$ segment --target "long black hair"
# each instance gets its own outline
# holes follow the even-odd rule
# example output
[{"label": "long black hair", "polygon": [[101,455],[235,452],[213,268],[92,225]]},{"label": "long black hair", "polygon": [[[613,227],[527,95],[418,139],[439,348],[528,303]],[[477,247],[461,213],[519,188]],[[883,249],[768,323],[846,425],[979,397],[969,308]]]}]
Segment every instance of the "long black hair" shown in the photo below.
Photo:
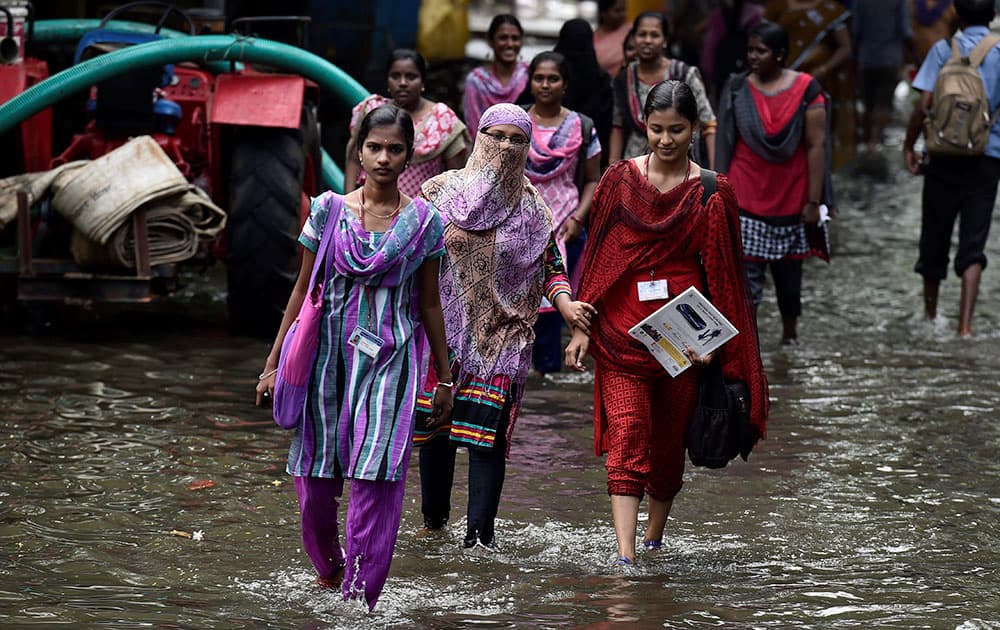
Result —
[{"label": "long black hair", "polygon": [[570,77],[570,68],[564,55],[559,52],[553,51],[544,51],[537,54],[530,62],[528,74],[530,84],[531,78],[539,65],[544,62],[550,62],[555,63],[562,78],[565,83],[569,85]]},{"label": "long black hair", "polygon": [[415,131],[412,119],[406,111],[392,104],[384,104],[370,111],[362,120],[359,126],[357,144],[358,150],[361,151],[365,141],[371,130],[382,127],[395,126],[399,128],[402,133],[407,150],[407,162],[412,157],[414,150],[414,141]]},{"label": "long black hair", "polygon": [[505,24],[509,24],[514,26],[518,29],[519,33],[523,36],[524,31],[522,26],[518,19],[512,14],[498,14],[492,18],[487,31],[487,39],[491,44],[494,37],[501,26]]},{"label": "long black hair", "polygon": [[669,22],[668,18],[664,13],[657,11],[645,11],[638,15],[633,22],[632,29],[631,29],[633,33],[637,31],[642,20],[645,19],[654,19],[659,21],[660,23],[662,33],[665,39],[669,39]]},{"label": "long black hair", "polygon": [[766,20],[762,20],[748,32],[748,37],[758,37],[765,46],[771,50],[779,66],[783,66],[788,63],[789,39],[787,31],[779,25],[773,22]]},{"label": "long black hair", "polygon": [[413,62],[420,76],[422,82],[426,80],[427,65],[423,56],[414,49],[401,48],[392,50],[388,58],[386,66],[386,76],[396,61],[405,60],[409,60]]},{"label": "long black hair", "polygon": [[652,88],[647,97],[644,106],[643,114],[646,119],[654,112],[661,112],[672,108],[694,125],[699,120],[698,111],[698,104],[693,92],[688,84],[682,81],[672,80],[667,80],[661,82]]}]

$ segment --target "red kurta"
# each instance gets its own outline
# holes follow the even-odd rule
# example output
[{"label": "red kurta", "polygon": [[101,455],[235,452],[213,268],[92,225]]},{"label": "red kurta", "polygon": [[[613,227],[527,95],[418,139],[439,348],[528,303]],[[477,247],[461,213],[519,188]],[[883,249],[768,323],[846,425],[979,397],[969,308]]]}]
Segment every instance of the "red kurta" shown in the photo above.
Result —
[{"label": "red kurta", "polygon": [[[767,382],[760,359],[755,322],[747,296],[736,197],[727,177],[719,175],[717,192],[702,206],[703,187],[697,177],[663,194],[650,184],[631,159],[611,166],[601,180],[594,197],[588,241],[584,255],[584,269],[578,299],[595,305],[599,314],[591,330],[590,350],[598,363],[595,378],[595,453],[607,452],[606,423],[599,379],[601,368],[657,379],[666,374],[663,368],[640,342],[628,335],[629,328],[664,304],[664,299],[639,303],[635,281],[648,278],[650,269],[658,279],[666,277],[671,298],[691,286],[707,289],[713,303],[741,333],[722,347],[721,359],[727,377],[747,382],[751,395],[751,421],[763,437],[769,405]],[[702,268],[707,285],[702,282]]]},{"label": "red kurta", "polygon": [[[808,165],[806,144],[802,142],[790,160],[780,163],[771,162],[756,154],[738,136],[734,149],[728,175],[742,209],[760,217],[790,216],[799,214],[808,199]],[[766,135],[778,134],[792,119],[802,102],[812,77],[805,73],[799,73],[790,87],[772,94],[766,94],[747,81]],[[809,104],[809,108],[825,105],[825,98],[820,94]]]}]

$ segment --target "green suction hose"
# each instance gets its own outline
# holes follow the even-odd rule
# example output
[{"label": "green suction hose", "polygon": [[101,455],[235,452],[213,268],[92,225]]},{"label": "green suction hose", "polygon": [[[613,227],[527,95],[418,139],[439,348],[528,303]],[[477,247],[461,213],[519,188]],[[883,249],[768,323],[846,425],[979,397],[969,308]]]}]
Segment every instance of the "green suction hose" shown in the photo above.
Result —
[{"label": "green suction hose", "polygon": [[[180,37],[131,46],[96,57],[69,68],[32,87],[0,106],[0,135],[6,133],[24,120],[72,94],[126,71],[137,68],[189,61],[207,62],[230,61],[257,63],[284,69],[312,80],[351,107],[370,95],[363,87],[341,69],[314,54],[296,47],[264,39],[227,35],[204,35]],[[325,184],[334,190],[343,191],[343,173],[324,150],[322,158],[322,171]]]},{"label": "green suction hose", "polygon": [[[32,39],[32,43],[49,43],[63,41],[79,40],[83,35],[100,27],[101,20],[97,19],[52,19],[35,21]],[[154,33],[156,29],[155,25],[123,20],[111,20],[103,26],[111,30],[131,32]],[[159,34],[164,38],[171,39],[191,36],[187,33],[166,28],[161,28]]]},{"label": "green suction hose", "polygon": [[[53,19],[36,21],[33,26],[32,41],[43,44],[67,41],[74,42],[82,38],[86,33],[101,28],[102,19]],[[156,26],[151,24],[124,20],[111,20],[104,24],[103,28],[116,31],[143,33],[156,33]],[[172,39],[192,36],[188,33],[166,28],[161,28],[158,34],[165,39]],[[222,62],[211,64],[205,64],[207,69],[217,74],[224,73],[230,71],[229,64]]]}]

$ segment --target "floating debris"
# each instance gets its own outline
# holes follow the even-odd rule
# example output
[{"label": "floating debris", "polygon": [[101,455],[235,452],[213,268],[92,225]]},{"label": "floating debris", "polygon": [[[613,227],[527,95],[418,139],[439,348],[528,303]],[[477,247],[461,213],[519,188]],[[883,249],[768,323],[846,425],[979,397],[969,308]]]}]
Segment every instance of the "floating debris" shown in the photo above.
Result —
[{"label": "floating debris", "polygon": [[204,530],[197,530],[193,532],[190,532],[182,530],[177,530],[175,529],[168,532],[173,536],[189,539],[196,541],[202,541],[204,538]]}]

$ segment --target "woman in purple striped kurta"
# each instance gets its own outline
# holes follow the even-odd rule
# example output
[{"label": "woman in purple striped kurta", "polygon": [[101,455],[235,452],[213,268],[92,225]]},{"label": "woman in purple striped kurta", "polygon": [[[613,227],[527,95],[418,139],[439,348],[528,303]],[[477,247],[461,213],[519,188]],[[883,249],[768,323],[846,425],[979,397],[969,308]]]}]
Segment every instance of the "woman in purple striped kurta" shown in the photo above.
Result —
[{"label": "woman in purple striped kurta", "polygon": [[[387,577],[399,525],[414,422],[416,396],[426,364],[425,347],[448,357],[437,280],[444,249],[442,219],[433,205],[422,199],[409,199],[399,192],[396,181],[413,151],[414,125],[406,112],[388,104],[371,111],[362,121],[358,135],[359,158],[369,176],[362,188],[342,197],[330,191],[316,198],[299,240],[305,248],[301,272],[257,392],[269,393],[282,342],[309,289],[310,272],[322,245],[326,281],[318,352],[305,414],[292,439],[287,470],[294,477],[302,518],[303,541],[323,586],[341,587],[345,598],[364,599],[373,609]],[[340,546],[337,509],[345,478],[352,480],[344,549]],[[446,419],[452,407],[451,382],[443,382],[435,393],[435,413]],[[437,367],[448,376],[448,363],[443,359]]]}]

